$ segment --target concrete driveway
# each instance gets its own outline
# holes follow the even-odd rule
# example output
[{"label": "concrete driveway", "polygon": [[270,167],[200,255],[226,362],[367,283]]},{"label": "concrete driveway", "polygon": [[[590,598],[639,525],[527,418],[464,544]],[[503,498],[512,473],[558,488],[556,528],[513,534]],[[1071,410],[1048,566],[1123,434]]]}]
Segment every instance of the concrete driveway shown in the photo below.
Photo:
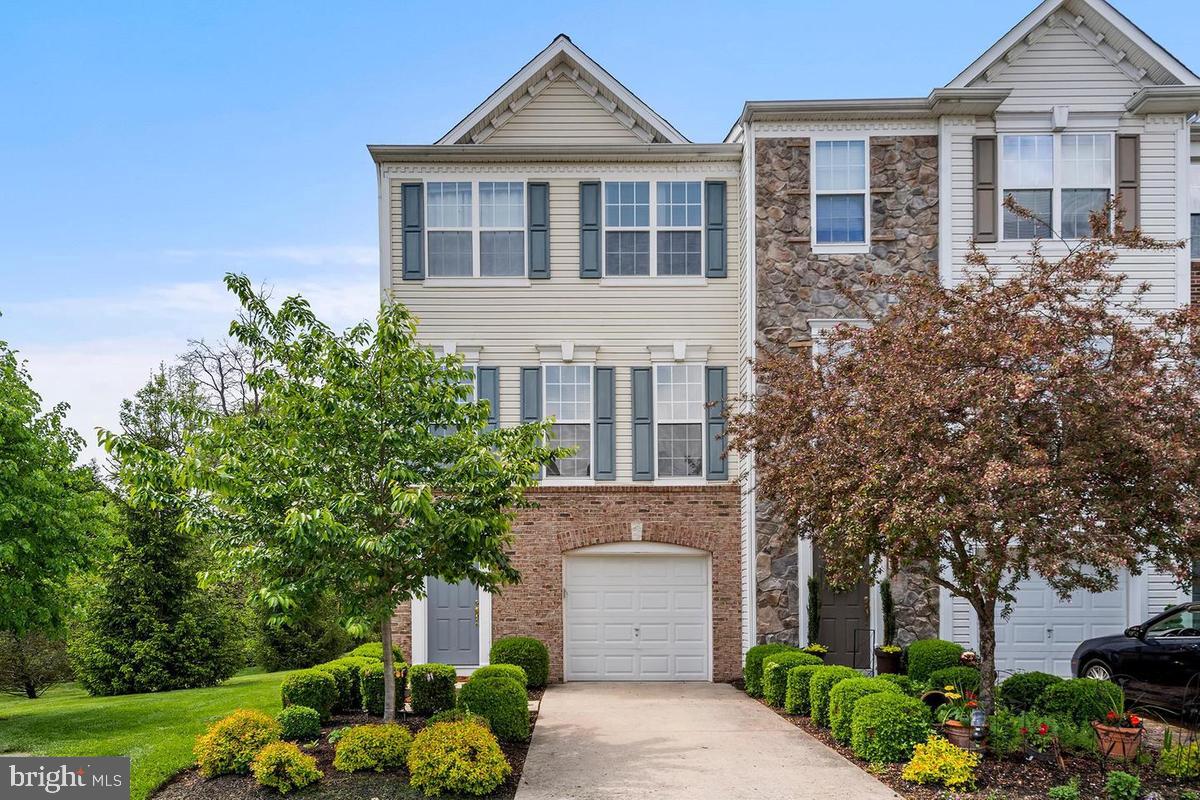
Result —
[{"label": "concrete driveway", "polygon": [[572,683],[552,686],[545,692],[516,800],[685,798],[689,800],[749,798],[888,800],[901,797],[867,773],[730,685],[701,683]]}]

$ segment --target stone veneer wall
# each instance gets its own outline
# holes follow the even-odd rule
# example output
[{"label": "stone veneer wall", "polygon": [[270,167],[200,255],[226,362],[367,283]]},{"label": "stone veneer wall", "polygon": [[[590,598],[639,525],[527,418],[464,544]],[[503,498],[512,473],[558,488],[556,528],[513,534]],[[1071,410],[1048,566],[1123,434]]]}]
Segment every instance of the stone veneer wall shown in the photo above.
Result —
[{"label": "stone veneer wall", "polygon": [[[938,237],[938,137],[932,136],[876,136],[869,139],[871,240],[868,254],[818,254],[811,251],[810,146],[809,138],[768,138],[755,141],[755,214],[757,289],[757,347],[776,352],[791,350],[807,358],[811,345],[809,319],[862,318],[866,315],[841,288],[846,286],[871,316],[883,311],[888,297],[864,290],[861,278],[868,273],[891,276],[914,271],[936,276]],[[768,504],[759,500],[756,506],[757,641],[796,642],[799,629],[799,591],[796,534],[772,515]],[[898,625],[903,641],[938,634],[938,590],[911,574],[892,578]]]},{"label": "stone veneer wall", "polygon": [[[563,680],[563,555],[570,550],[596,544],[631,541],[639,522],[642,541],[676,544],[705,550],[712,554],[712,606],[713,680],[727,683],[741,675],[741,649],[740,495],[737,485],[723,484],[707,486],[624,486],[540,487],[527,495],[541,507],[522,511],[514,525],[515,543],[512,559],[522,576],[521,584],[507,588],[493,599],[493,639],[509,635],[531,635],[544,641],[550,650],[551,680]],[[393,635],[411,657],[410,611],[407,603],[402,605],[393,619]]]}]

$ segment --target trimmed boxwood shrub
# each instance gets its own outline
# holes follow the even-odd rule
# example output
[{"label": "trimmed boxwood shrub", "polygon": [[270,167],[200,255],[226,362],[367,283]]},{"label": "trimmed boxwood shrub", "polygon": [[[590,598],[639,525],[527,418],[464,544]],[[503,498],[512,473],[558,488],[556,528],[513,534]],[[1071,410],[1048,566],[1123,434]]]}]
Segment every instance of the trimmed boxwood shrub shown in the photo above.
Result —
[{"label": "trimmed boxwood shrub", "polygon": [[[384,704],[384,666],[382,661],[370,661],[365,663],[359,668],[360,680],[360,693],[362,700],[362,708],[374,716],[382,716]],[[398,710],[403,706],[407,665],[402,662],[394,662],[394,674],[396,681],[396,702]]]},{"label": "trimmed boxwood shrub", "polygon": [[337,698],[337,685],[335,679],[328,673],[313,669],[307,669],[294,672],[285,677],[281,684],[282,706],[301,705],[317,710],[323,721],[328,719],[332,708]]},{"label": "trimmed boxwood shrub", "polygon": [[[358,646],[346,653],[344,657],[364,657],[383,662],[383,646],[382,642],[369,642]],[[399,645],[393,644],[392,649],[394,662],[401,663],[405,662],[405,657]]]},{"label": "trimmed boxwood shrub", "polygon": [[530,725],[526,690],[516,681],[503,675],[469,680],[459,691],[458,707],[487,718],[493,733],[502,741],[513,742],[526,741],[530,734]]},{"label": "trimmed boxwood shrub", "polygon": [[354,726],[345,731],[336,743],[333,764],[334,768],[346,772],[370,770],[381,772],[387,769],[396,769],[405,766],[413,735],[407,728],[394,723]]},{"label": "trimmed boxwood shrub", "polygon": [[470,722],[482,725],[491,730],[490,722],[485,717],[462,708],[455,708],[435,713],[427,719],[427,725],[433,725],[441,723],[456,722]]},{"label": "trimmed boxwood shrub", "polygon": [[929,708],[921,700],[907,695],[895,693],[875,693],[863,697],[855,704],[851,722],[851,747],[857,757],[871,763],[900,763],[910,759],[915,745],[925,742],[931,731]]},{"label": "trimmed boxwood shrub", "polygon": [[[371,664],[381,663],[372,658],[359,656],[344,656],[335,662],[343,665],[350,670],[352,678],[352,690],[349,698],[351,702],[348,708],[357,711],[365,708],[362,692],[362,670]],[[399,661],[394,664],[403,669],[408,668],[404,662]],[[402,692],[403,687],[397,685],[397,693]]]},{"label": "trimmed boxwood shrub", "polygon": [[764,659],[768,656],[785,652],[799,652],[799,648],[783,643],[768,643],[753,646],[747,650],[744,661],[743,678],[745,691],[752,697],[761,697],[763,689],[762,684],[762,672]]},{"label": "trimmed boxwood shrub", "polygon": [[915,682],[927,682],[934,671],[960,665],[960,658],[965,649],[953,642],[938,639],[916,640],[909,645],[906,653],[907,661],[907,674]]},{"label": "trimmed boxwood shrub", "polygon": [[521,636],[510,636],[496,640],[492,645],[489,652],[489,663],[494,664],[512,664],[520,667],[525,671],[527,678],[527,688],[532,689],[543,689],[549,680],[549,654],[545,645],[537,638]]},{"label": "trimmed boxwood shrub", "polygon": [[770,655],[763,659],[762,682],[764,699],[771,705],[777,708],[783,708],[786,697],[788,671],[793,667],[802,665],[817,666],[823,665],[823,661],[819,657],[807,653],[787,651]]},{"label": "trimmed boxwood shrub", "polygon": [[1019,714],[1032,709],[1037,700],[1048,687],[1063,681],[1062,677],[1038,671],[1016,673],[997,684],[997,701],[1014,713]]},{"label": "trimmed boxwood shrub", "polygon": [[860,677],[843,680],[834,685],[830,693],[829,715],[831,732],[835,740],[843,744],[849,744],[851,740],[851,723],[856,703],[867,695],[879,693],[902,694],[899,688],[891,682],[876,678]]},{"label": "trimmed boxwood shrub", "polygon": [[917,696],[917,689],[913,681],[907,675],[897,674],[883,674],[876,676],[881,679],[894,683],[903,693],[912,696]]},{"label": "trimmed boxwood shrub", "polygon": [[1078,725],[1087,725],[1093,720],[1103,720],[1107,712],[1115,708],[1123,708],[1124,694],[1120,687],[1108,681],[1084,678],[1075,678],[1052,684],[1043,691],[1035,703],[1034,710],[1042,714],[1060,714],[1069,718]]},{"label": "trimmed boxwood shrub", "polygon": [[484,726],[468,722],[451,722],[427,726],[416,735],[409,751],[407,762],[411,786],[424,792],[426,796],[449,794],[487,795],[496,790],[511,773],[511,768],[499,746],[495,736]]},{"label": "trimmed boxwood shrub", "polygon": [[314,757],[304,753],[292,742],[274,742],[262,748],[252,762],[251,768],[256,780],[259,785],[275,789],[283,795],[318,781],[323,776]]},{"label": "trimmed boxwood shrub", "polygon": [[523,687],[528,687],[528,678],[523,668],[516,664],[493,664],[480,667],[473,672],[469,680],[492,677],[507,677],[517,681]]},{"label": "trimmed boxwood shrub", "polygon": [[355,698],[360,696],[360,692],[354,684],[357,671],[339,660],[315,665],[311,668],[317,671],[324,672],[334,679],[336,686],[336,694],[332,708],[336,711],[358,711],[359,705],[354,702]]},{"label": "trimmed boxwood shrub", "polygon": [[810,715],[815,723],[827,728],[829,724],[829,711],[830,693],[835,684],[842,680],[861,677],[861,673],[849,667],[834,665],[829,665],[818,668],[810,679],[809,688]]},{"label": "trimmed boxwood shrub", "polygon": [[811,710],[809,695],[809,688],[812,675],[824,665],[801,665],[790,668],[788,672],[784,709],[789,714],[809,715]]},{"label": "trimmed boxwood shrub", "polygon": [[247,773],[254,758],[264,746],[279,739],[281,735],[281,726],[275,719],[259,711],[243,709],[238,710],[216,722],[196,740],[194,752],[201,773],[209,778],[228,773]]},{"label": "trimmed boxwood shrub", "polygon": [[413,713],[422,716],[429,716],[435,713],[455,707],[455,689],[457,681],[457,675],[454,666],[434,663],[413,665],[409,671],[410,695]]},{"label": "trimmed boxwood shrub", "polygon": [[943,689],[947,686],[953,686],[964,691],[976,693],[980,690],[981,677],[980,671],[974,667],[964,666],[955,666],[936,670],[930,675],[929,682],[934,689]]},{"label": "trimmed boxwood shrub", "polygon": [[277,716],[282,731],[281,735],[284,740],[310,742],[316,740],[320,734],[321,722],[319,712],[309,707],[298,705],[284,707]]}]

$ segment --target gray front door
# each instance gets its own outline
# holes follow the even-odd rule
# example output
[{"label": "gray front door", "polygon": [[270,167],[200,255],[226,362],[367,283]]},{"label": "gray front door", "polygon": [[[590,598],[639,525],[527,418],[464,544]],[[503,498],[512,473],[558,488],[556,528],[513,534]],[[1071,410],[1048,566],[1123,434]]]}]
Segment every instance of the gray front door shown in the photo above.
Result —
[{"label": "gray front door", "polygon": [[468,581],[451,584],[431,576],[428,580],[428,662],[473,666],[479,664],[479,589]]}]

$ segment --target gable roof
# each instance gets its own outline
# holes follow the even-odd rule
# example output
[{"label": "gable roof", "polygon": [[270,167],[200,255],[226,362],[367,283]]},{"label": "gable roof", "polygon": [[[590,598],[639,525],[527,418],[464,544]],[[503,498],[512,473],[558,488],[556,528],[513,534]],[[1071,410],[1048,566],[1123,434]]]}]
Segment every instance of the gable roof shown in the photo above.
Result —
[{"label": "gable roof", "polygon": [[1200,85],[1200,78],[1109,3],[1105,0],[1044,0],[1039,5],[998,41],[950,82],[948,88],[966,87],[983,78],[1012,52],[1028,45],[1028,38],[1044,25],[1068,24],[1134,80],[1146,86],[1177,84],[1192,86]]},{"label": "gable roof", "polygon": [[688,139],[578,47],[564,34],[559,34],[549,45],[512,76],[452,129],[437,141],[437,145],[481,143],[549,85],[564,77],[577,85],[602,108],[646,143],[689,143]]}]

